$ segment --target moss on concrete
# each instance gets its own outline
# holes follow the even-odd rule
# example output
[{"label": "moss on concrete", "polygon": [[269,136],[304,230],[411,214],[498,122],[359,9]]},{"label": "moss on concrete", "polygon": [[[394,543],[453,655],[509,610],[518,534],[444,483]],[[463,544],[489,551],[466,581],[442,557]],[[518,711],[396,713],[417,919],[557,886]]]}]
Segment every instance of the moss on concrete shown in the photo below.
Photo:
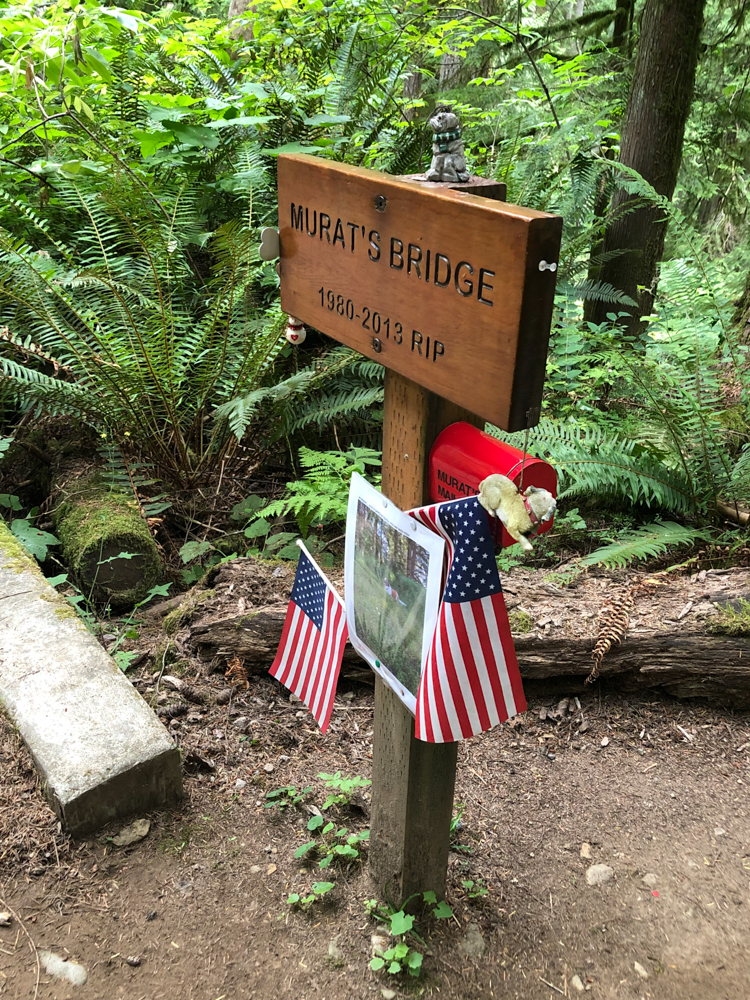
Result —
[{"label": "moss on concrete", "polygon": [[[148,592],[161,578],[163,568],[157,547],[134,499],[126,494],[113,490],[95,474],[88,474],[76,484],[74,492],[69,492],[55,514],[55,525],[63,557],[84,592],[92,593],[93,599],[121,607],[134,604],[145,598]],[[133,554],[132,559],[116,559],[121,552]]]},{"label": "moss on concrete", "polygon": [[57,607],[54,611],[55,616],[59,619],[75,619],[79,618],[78,614],[73,606],[66,602],[67,606],[63,606]]},{"label": "moss on concrete", "polygon": [[0,520],[0,559],[3,567],[18,573],[26,571],[34,573],[39,576],[43,576],[37,562],[12,533],[5,523]]}]

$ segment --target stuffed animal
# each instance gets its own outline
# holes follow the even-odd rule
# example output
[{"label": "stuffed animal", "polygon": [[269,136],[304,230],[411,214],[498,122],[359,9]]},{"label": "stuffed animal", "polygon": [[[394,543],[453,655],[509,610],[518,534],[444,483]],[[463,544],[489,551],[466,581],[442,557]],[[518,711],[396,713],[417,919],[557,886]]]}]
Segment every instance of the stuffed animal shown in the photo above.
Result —
[{"label": "stuffed animal", "polygon": [[541,525],[553,516],[556,508],[556,501],[548,490],[531,486],[521,495],[515,484],[504,475],[493,474],[483,480],[480,484],[479,502],[491,515],[499,517],[509,535],[526,550],[533,549],[528,537],[537,534]]},{"label": "stuffed animal", "polygon": [[438,107],[429,120],[433,133],[433,155],[430,168],[425,177],[428,182],[467,182],[470,176],[467,168],[463,142],[461,138],[461,128],[458,118],[448,108]]}]

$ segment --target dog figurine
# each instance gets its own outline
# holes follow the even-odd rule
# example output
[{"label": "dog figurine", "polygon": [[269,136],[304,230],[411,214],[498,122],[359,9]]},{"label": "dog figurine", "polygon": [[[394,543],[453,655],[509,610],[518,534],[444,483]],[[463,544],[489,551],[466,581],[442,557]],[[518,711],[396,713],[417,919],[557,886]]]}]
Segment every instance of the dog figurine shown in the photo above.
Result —
[{"label": "dog figurine", "polygon": [[433,154],[430,168],[425,177],[426,181],[437,182],[467,182],[470,176],[467,168],[463,142],[461,138],[461,127],[457,116],[446,108],[438,108],[429,120],[433,133]]},{"label": "dog figurine", "polygon": [[548,490],[531,486],[521,494],[515,484],[506,476],[499,474],[493,474],[484,479],[480,484],[479,502],[493,516],[499,517],[509,535],[527,551],[533,549],[528,537],[537,534],[542,524],[549,520],[554,514],[556,509],[556,501]]},{"label": "dog figurine", "polygon": [[383,581],[386,595],[390,597],[395,601],[405,607],[406,607],[405,602],[401,601],[396,590],[392,588],[392,587],[386,577]]}]

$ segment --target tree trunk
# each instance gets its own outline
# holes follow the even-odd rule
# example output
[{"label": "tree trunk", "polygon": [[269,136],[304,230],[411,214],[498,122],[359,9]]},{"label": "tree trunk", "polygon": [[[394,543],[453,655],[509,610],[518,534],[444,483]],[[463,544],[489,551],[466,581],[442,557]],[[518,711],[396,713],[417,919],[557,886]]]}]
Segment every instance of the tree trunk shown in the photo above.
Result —
[{"label": "tree trunk", "polygon": [[750,338],[750,273],[748,273],[744,291],[737,303],[737,308],[733,320],[738,328],[740,335],[745,342]]},{"label": "tree trunk", "polygon": [[613,26],[613,47],[619,50],[624,55],[629,57],[631,53],[632,28],[635,0],[617,0],[616,5]]},{"label": "tree trunk", "polygon": [[[704,9],[706,0],[646,0],[633,78],[620,150],[620,162],[638,171],[659,194],[672,199],[681,159],[685,125],[692,100]],[[653,303],[658,264],[662,256],[667,225],[663,210],[655,207],[632,208],[639,200],[619,188],[614,194],[604,246],[605,253],[618,253],[601,267],[600,278],[627,294],[638,303],[626,325],[630,333],[638,333],[641,316],[650,313]],[[591,304],[590,312],[595,322],[603,322],[614,307],[609,302]]]},{"label": "tree trunk", "polygon": [[82,474],[72,474],[69,467],[64,477],[59,478],[53,490],[57,508],[53,516],[56,533],[61,543],[62,558],[84,595],[117,608],[131,606],[145,598],[150,588],[162,579],[163,567],[157,546],[133,496],[114,490],[102,481],[98,471],[90,469]]}]

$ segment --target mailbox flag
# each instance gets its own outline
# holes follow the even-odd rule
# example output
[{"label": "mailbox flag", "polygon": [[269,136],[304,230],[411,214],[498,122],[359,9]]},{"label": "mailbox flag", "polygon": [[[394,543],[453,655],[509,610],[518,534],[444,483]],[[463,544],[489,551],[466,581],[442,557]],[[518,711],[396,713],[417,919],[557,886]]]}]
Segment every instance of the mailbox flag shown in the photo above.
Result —
[{"label": "mailbox flag", "polygon": [[328,727],[344,650],[348,635],[344,603],[302,544],[298,542],[301,551],[294,583],[279,646],[269,673],[301,699],[310,710],[324,734]]},{"label": "mailbox flag", "polygon": [[417,694],[415,734],[421,740],[434,743],[457,741],[485,731],[527,709],[497,566],[488,515],[475,496],[411,510],[410,515],[447,540],[447,574],[435,633]]}]

